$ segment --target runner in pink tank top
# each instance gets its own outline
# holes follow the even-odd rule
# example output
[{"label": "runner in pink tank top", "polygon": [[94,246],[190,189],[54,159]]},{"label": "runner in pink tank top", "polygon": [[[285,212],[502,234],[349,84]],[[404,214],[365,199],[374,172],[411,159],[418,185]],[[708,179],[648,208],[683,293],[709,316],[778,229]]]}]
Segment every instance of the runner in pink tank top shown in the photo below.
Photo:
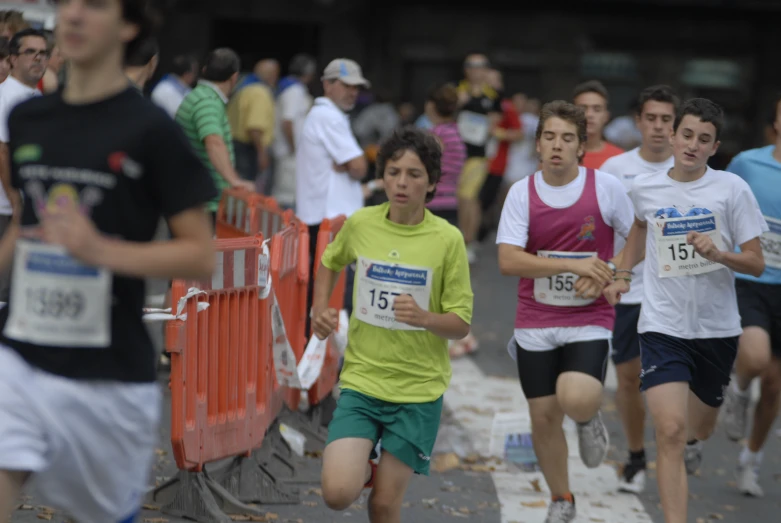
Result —
[{"label": "runner in pink tank top", "polygon": [[[529,217],[528,236],[525,251],[542,257],[563,258],[568,256],[580,258],[596,255],[600,260],[610,260],[614,251],[614,229],[604,222],[597,197],[594,169],[588,169],[581,197],[571,206],[563,208],[550,207],[541,199],[537,190],[534,175],[528,178]],[[518,303],[515,322],[515,328],[577,327],[594,325],[612,330],[616,312],[602,295],[595,300],[576,299],[574,286],[577,276],[570,273],[534,279],[521,278],[518,285]]]},{"label": "runner in pink tank top", "polygon": [[497,237],[500,270],[504,275],[520,277],[514,335],[508,349],[516,360],[522,389],[529,403],[534,449],[552,496],[546,523],[570,523],[576,519],[575,500],[569,488],[567,459],[568,451],[562,424],[565,415],[576,421],[581,459],[588,468],[598,467],[606,456],[610,441],[599,411],[615,312],[603,296],[604,287],[617,277],[613,258],[615,233],[625,238],[634,220],[631,203],[621,182],[611,175],[579,166],[585,148],[586,120],[583,110],[567,102],[557,101],[543,106],[536,138],[543,170],[513,185],[504,204]]}]

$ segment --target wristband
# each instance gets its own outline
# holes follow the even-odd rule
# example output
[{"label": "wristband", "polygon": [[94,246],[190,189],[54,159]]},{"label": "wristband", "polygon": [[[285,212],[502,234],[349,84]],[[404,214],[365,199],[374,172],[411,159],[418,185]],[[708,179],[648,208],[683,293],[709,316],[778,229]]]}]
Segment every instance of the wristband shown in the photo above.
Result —
[{"label": "wristband", "polygon": [[631,274],[632,272],[632,270],[628,269],[616,269],[615,273],[626,273]]},{"label": "wristband", "polygon": [[623,280],[629,282],[627,283],[631,283],[632,279],[631,277],[614,277],[614,281],[616,281]]}]

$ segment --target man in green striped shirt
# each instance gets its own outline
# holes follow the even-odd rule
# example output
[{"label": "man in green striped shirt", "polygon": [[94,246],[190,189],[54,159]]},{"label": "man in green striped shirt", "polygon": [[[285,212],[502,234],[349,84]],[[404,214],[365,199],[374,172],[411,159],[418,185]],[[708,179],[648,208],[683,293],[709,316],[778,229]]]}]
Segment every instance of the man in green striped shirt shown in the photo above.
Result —
[{"label": "man in green striped shirt", "polygon": [[226,48],[220,48],[211,52],[206,58],[201,78],[197,86],[185,97],[176,114],[176,120],[183,129],[193,148],[201,160],[211,173],[219,193],[216,199],[209,202],[207,208],[212,214],[214,220],[222,191],[228,187],[240,187],[254,192],[254,183],[243,180],[234,168],[235,162],[232,137],[226,110],[228,99],[237,82],[240,65],[239,58],[233,50]]}]

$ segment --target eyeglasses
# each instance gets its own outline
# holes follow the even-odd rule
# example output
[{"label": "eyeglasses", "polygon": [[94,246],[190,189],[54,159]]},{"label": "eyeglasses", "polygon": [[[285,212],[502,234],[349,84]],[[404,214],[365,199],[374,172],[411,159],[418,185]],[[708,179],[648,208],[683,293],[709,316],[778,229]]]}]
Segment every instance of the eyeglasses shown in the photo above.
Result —
[{"label": "eyeglasses", "polygon": [[42,58],[47,58],[50,56],[50,52],[47,50],[26,49],[18,52],[17,54],[21,56],[30,57],[35,59]]}]

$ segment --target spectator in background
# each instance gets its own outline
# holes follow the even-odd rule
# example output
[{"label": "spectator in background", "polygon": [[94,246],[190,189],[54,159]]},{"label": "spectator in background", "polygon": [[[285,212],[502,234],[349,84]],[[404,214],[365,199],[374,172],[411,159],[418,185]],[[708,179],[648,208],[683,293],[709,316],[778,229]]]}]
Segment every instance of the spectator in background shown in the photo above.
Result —
[{"label": "spectator in background", "polygon": [[431,131],[438,139],[442,147],[441,174],[434,197],[427,206],[434,214],[446,220],[453,225],[458,226],[458,206],[457,191],[458,181],[466,159],[466,147],[460,136],[455,120],[455,116],[458,109],[458,92],[456,87],[450,84],[446,84],[433,89],[425,104],[425,113],[428,119],[433,125]]},{"label": "spectator in background", "polygon": [[[353,60],[338,58],[329,63],[322,76],[324,96],[317,98],[305,120],[296,152],[297,172],[296,195],[296,216],[309,227],[310,249],[310,275],[316,261],[317,232],[323,219],[344,215],[348,217],[364,206],[365,199],[375,190],[384,188],[381,180],[373,180],[366,184],[360,184],[367,172],[368,166],[364,153],[352,133],[347,113],[354,108],[361,87],[369,87],[369,82],[364,78],[360,66]],[[348,266],[346,273],[347,287],[345,294],[345,307],[350,312],[352,305],[352,282],[355,271]],[[309,280],[307,312],[311,307],[313,279]],[[307,313],[307,332],[309,329],[309,317]]]},{"label": "spectator in background", "polygon": [[296,186],[296,153],[298,141],[307,115],[312,105],[312,97],[307,86],[314,80],[317,69],[316,61],[311,55],[299,54],[293,57],[289,66],[289,75],[281,80],[277,88],[275,137],[272,148],[274,156],[274,175],[272,195],[283,208],[293,208],[295,204]]},{"label": "spectator in background", "polygon": [[[18,104],[32,97],[42,95],[36,86],[44,74],[48,56],[48,44],[44,34],[37,30],[28,28],[16,33],[9,43],[11,73],[0,86],[0,190],[0,238],[10,225],[14,210],[20,203],[18,192],[11,187],[10,159],[8,155],[9,145],[8,119],[11,112]],[[9,271],[0,274],[0,301],[8,302]]]},{"label": "spectator in background", "polygon": [[360,112],[353,121],[352,128],[359,143],[364,149],[371,146],[378,147],[379,143],[392,134],[395,129],[399,127],[401,120],[395,105],[391,100],[390,94],[383,88],[376,88],[374,95],[374,102]]},{"label": "spectator in background", "polygon": [[22,12],[14,10],[7,11],[0,11],[0,37],[5,37],[10,40],[17,33],[23,30],[31,28],[30,24],[25,21]]},{"label": "spectator in background", "polygon": [[603,136],[604,128],[610,118],[608,107],[609,99],[607,90],[601,82],[593,80],[577,85],[573,94],[573,103],[585,110],[587,121],[587,140],[585,146],[585,154],[580,164],[588,168],[597,169],[609,158],[624,153],[622,149],[605,140]]},{"label": "spectator in background", "polygon": [[163,109],[173,118],[175,118],[177,110],[186,96],[190,93],[198,78],[198,72],[199,64],[197,59],[191,55],[180,55],[174,58],[172,65],[171,72],[163,77],[153,90],[151,96],[152,101]]},{"label": "spectator in background", "polygon": [[0,37],[0,85],[5,81],[9,74],[11,69],[10,60],[10,56],[9,39],[6,37]]},{"label": "spectator in background", "polygon": [[148,37],[130,50],[126,56],[125,61],[125,74],[139,91],[143,92],[147,82],[151,79],[155,72],[159,61],[159,48],[157,40],[153,37]]},{"label": "spectator in background", "polygon": [[243,179],[253,182],[258,188],[258,192],[269,193],[265,191],[270,164],[269,147],[273,141],[275,122],[274,90],[279,68],[275,60],[262,60],[255,65],[254,72],[247,75],[240,83],[230,100],[227,111],[234,142],[236,158],[236,168]]},{"label": "spectator in background", "polygon": [[512,184],[530,175],[538,170],[539,160],[536,148],[536,132],[539,121],[539,105],[536,100],[530,99],[523,93],[516,93],[512,99],[513,105],[520,116],[523,133],[523,139],[512,144],[508,153],[508,164],[505,172],[503,194],[504,195]]},{"label": "spectator in background", "polygon": [[48,35],[49,45],[49,58],[47,68],[42,79],[39,83],[39,90],[45,94],[56,92],[60,85],[60,75],[63,69],[63,65],[64,61],[60,53],[59,48],[56,44],[54,33],[52,32]]},{"label": "spectator in background", "polygon": [[612,120],[604,129],[604,135],[606,139],[624,149],[629,150],[639,147],[642,143],[642,134],[638,128],[635,120],[639,117],[638,98],[633,98],[629,105],[628,113]]},{"label": "spectator in background", "polygon": [[410,102],[401,102],[398,106],[398,112],[401,122],[400,121],[401,126],[413,125],[415,123],[417,111],[414,105]]},{"label": "spectator in background", "polygon": [[482,215],[481,224],[478,235],[478,241],[483,242],[488,235],[492,228],[490,213],[499,196],[508,162],[509,149],[512,144],[522,139],[524,135],[519,115],[512,101],[503,97],[504,86],[501,72],[495,69],[490,69],[488,76],[488,83],[498,94],[501,101],[502,117],[492,132],[492,140],[496,146],[488,166],[488,174],[479,193]]},{"label": "spectator in background", "polygon": [[228,187],[238,187],[250,191],[254,191],[254,183],[243,180],[234,167],[235,159],[231,131],[226,111],[226,104],[238,80],[240,61],[238,55],[230,48],[217,48],[206,57],[202,74],[197,86],[185,97],[176,114],[176,121],[183,129],[194,150],[210,172],[219,193],[206,207],[211,214],[212,222],[216,224],[216,213],[223,190]]},{"label": "spectator in background", "polygon": [[459,200],[459,227],[464,235],[469,263],[474,264],[477,260],[477,240],[481,219],[481,206],[479,194],[488,173],[486,154],[486,146],[491,134],[501,118],[502,111],[499,95],[487,82],[490,65],[487,57],[481,54],[473,54],[466,57],[464,64],[465,79],[458,85],[460,106],[460,111],[457,121],[461,137],[467,147],[467,160],[459,180],[458,196]]}]

